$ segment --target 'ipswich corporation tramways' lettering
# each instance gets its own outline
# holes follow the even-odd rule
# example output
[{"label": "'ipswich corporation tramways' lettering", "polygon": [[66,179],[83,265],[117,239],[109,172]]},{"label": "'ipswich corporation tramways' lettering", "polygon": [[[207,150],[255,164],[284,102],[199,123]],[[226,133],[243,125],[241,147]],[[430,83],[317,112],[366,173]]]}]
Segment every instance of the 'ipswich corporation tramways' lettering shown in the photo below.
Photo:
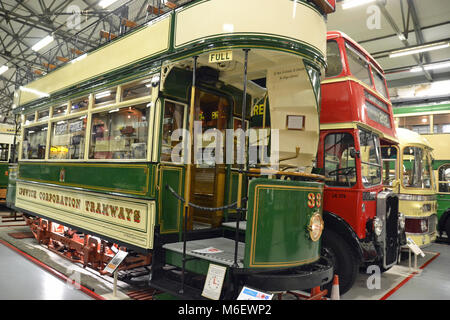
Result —
[{"label": "'ipswich corporation tramways' lettering", "polygon": [[18,190],[18,195],[22,197],[34,199],[44,202],[52,203],[57,205],[78,210],[84,209],[84,212],[98,214],[121,220],[137,223],[141,223],[141,211],[136,209],[121,206],[113,205],[106,203],[87,200],[84,200],[84,207],[82,207],[82,200],[78,198],[67,196],[60,194],[39,191],[21,187]]}]

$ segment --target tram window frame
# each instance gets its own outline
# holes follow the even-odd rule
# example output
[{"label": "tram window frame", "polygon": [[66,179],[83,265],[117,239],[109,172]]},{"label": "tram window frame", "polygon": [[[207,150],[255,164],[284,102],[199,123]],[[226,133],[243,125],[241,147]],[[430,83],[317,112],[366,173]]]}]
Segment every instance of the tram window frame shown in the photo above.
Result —
[{"label": "tram window frame", "polygon": [[[47,155],[48,141],[47,142],[48,130],[48,122],[45,122],[45,123],[28,126],[23,130],[23,134],[20,153],[21,157],[20,160],[33,161],[41,161],[46,159]],[[29,131],[34,131],[30,133],[34,133],[36,132],[32,129],[40,128],[41,126],[42,128],[39,132],[45,131],[45,143],[43,144],[44,148],[43,151],[40,151],[38,146],[37,154],[38,156],[37,158],[31,158],[28,156],[29,152],[28,153],[29,149],[27,149],[27,156],[25,159],[24,145],[25,141],[28,141],[28,137],[27,134],[31,132]],[[27,147],[32,146],[31,142],[27,145],[29,146]],[[44,156],[40,157],[39,156],[40,152]]]},{"label": "tram window frame", "polygon": [[[165,99],[162,107],[161,118],[161,137],[159,140],[160,145],[159,158],[161,163],[183,164],[183,160],[185,153],[185,149],[183,145],[180,158],[181,162],[172,161],[172,157],[170,157],[170,160],[163,159],[163,154],[168,155],[170,154],[162,151],[164,147],[171,150],[170,155],[171,155],[175,146],[170,145],[166,144],[165,147],[163,143],[164,139],[164,130],[165,120],[166,102],[171,103],[175,105],[179,105],[183,107],[183,114],[182,127],[176,128],[177,129],[187,130],[188,120],[188,108],[187,104],[174,100],[169,99]],[[178,140],[177,146],[183,140]]]},{"label": "tram window frame", "polygon": [[[59,105],[52,107],[53,109],[52,114],[52,118],[63,117],[68,115],[68,108],[69,104],[68,103],[64,103],[66,104]],[[64,111],[59,111],[57,110],[62,110]]]},{"label": "tram window frame", "polygon": [[[153,77],[145,77],[147,78],[143,78],[126,83],[120,85],[120,101],[118,102],[122,102],[131,101],[135,99],[141,99],[147,97],[152,96],[153,91],[154,87]],[[126,90],[130,90],[142,88],[144,86],[149,89],[148,90],[147,94],[143,95],[139,94],[137,95],[133,95],[129,97],[125,94]]]},{"label": "tram window frame", "polygon": [[[84,96],[74,99],[71,100],[69,106],[70,104],[70,110],[67,112],[70,114],[79,113],[90,110],[89,109],[90,101],[90,96],[88,95],[84,95]],[[75,105],[83,100],[87,100],[87,104],[81,108],[76,108],[75,110]]]},{"label": "tram window frame", "polygon": [[[350,74],[363,83],[373,89],[374,85],[373,83],[372,74],[370,68],[370,64],[367,58],[349,43],[345,42],[347,66]],[[370,83],[366,82],[364,78],[359,76],[360,71],[356,74],[356,64],[357,62],[362,71],[364,68],[367,72],[367,79]],[[358,61],[362,61],[366,64],[364,66]],[[352,68],[351,62],[354,63]]]},{"label": "tram window frame", "polygon": [[10,148],[10,144],[8,143],[0,143],[0,162],[7,162],[9,159]]},{"label": "tram window frame", "polygon": [[[330,187],[345,188],[352,188],[356,186],[358,182],[359,175],[357,167],[357,158],[352,156],[352,149],[356,151],[356,144],[355,137],[352,133],[348,132],[334,132],[326,135],[324,140],[323,149],[323,159],[325,180],[325,184]],[[353,158],[354,164],[354,174],[351,180],[347,179],[346,175],[340,174],[336,174],[336,181],[330,180],[328,179],[333,176],[328,176],[328,173],[334,171],[339,170],[339,168],[327,171],[327,163],[333,163],[340,166],[344,157],[348,158],[343,160],[347,162],[346,167],[340,167],[343,168],[352,168],[348,166],[350,157]],[[338,136],[342,136],[339,140],[335,139],[335,141],[329,149],[337,147],[341,142],[344,138],[346,139],[350,138],[346,145],[347,147],[342,151],[340,159],[336,155],[336,151],[328,153],[326,148],[328,139],[334,136]],[[336,157],[336,160],[327,159],[327,154]],[[344,179],[340,179],[340,175],[344,177]],[[344,182],[340,180],[347,180]],[[347,151],[346,155],[343,154]]]},{"label": "tram window frame", "polygon": [[36,113],[34,112],[27,114],[24,116],[24,125],[28,125],[36,121]]},{"label": "tram window frame", "polygon": [[[115,104],[118,102],[117,96],[118,90],[117,86],[109,88],[96,91],[98,92],[93,93],[93,107],[96,108],[104,107]],[[108,99],[106,99],[110,97],[112,98]]]},{"label": "tram window frame", "polygon": [[[50,128],[49,149],[48,160],[50,161],[59,160],[69,161],[73,160],[75,161],[84,160],[85,158],[86,137],[87,131],[87,115],[78,114],[77,116],[57,120],[50,123]],[[67,149],[68,158],[64,158],[52,157],[52,148],[64,147],[61,145],[59,146],[53,145],[54,140],[56,136],[61,135],[67,135],[67,132],[65,133],[56,134],[56,129],[58,125],[62,125],[65,121],[67,125],[65,131],[68,131],[70,138],[70,143],[66,145]],[[76,131],[71,132],[74,123],[78,122],[83,121],[84,125],[83,131],[82,129],[75,132],[84,131],[82,135],[70,135]],[[72,158],[69,156],[75,145],[80,145],[79,151],[80,157],[76,158]],[[73,139],[77,136],[82,136],[79,138]]]},{"label": "tram window frame", "polygon": [[36,122],[39,122],[48,121],[50,117],[50,108],[46,108],[46,109],[39,110],[37,113],[37,117]]},{"label": "tram window frame", "polygon": [[[103,108],[99,110],[92,111],[90,127],[89,128],[90,135],[88,143],[88,147],[87,160],[91,162],[105,161],[109,162],[120,161],[131,161],[138,162],[147,161],[149,150],[149,144],[148,146],[150,130],[149,130],[151,125],[150,121],[152,109],[149,107],[150,103],[132,103],[124,106],[113,105],[107,108]],[[108,141],[111,141],[111,138],[115,139],[118,145],[120,139],[116,140],[115,136],[111,135],[111,127],[114,116],[121,115],[127,110],[131,110],[131,108],[137,108],[145,110],[146,112],[144,121],[135,123],[133,124],[139,123],[138,127],[142,126],[139,124],[145,122],[146,124],[143,131],[143,141],[131,143],[131,136],[130,136],[129,146],[126,140],[124,147],[129,147],[129,150],[112,150],[109,142],[107,151],[96,151],[97,142],[93,143],[93,135],[101,132],[94,131],[94,126],[98,126],[101,124],[95,124],[96,117],[106,116],[107,118],[106,130],[103,128],[101,133],[108,132]],[[136,157],[128,156],[137,153],[142,152],[142,146],[144,146],[144,157]],[[106,157],[96,157],[95,152],[105,152]],[[130,126],[134,130],[136,130],[135,126]],[[124,132],[129,126],[123,128]],[[122,135],[126,135],[128,133],[121,133]],[[119,157],[119,155],[123,155],[125,157]],[[118,129],[116,131],[120,131],[123,129]],[[99,121],[103,121],[99,117]],[[135,145],[133,150],[133,144]]]},{"label": "tram window frame", "polygon": [[[328,40],[327,43],[327,67],[325,71],[325,77],[326,79],[338,77],[341,75],[344,69],[344,65],[342,61],[342,56],[341,49],[338,42],[335,40]],[[331,52],[336,60],[336,62],[339,62],[340,67],[339,72],[334,72],[331,74],[328,73],[328,68],[330,65],[335,66],[337,66],[337,64],[330,64],[329,61],[330,61],[329,56],[329,49],[337,49],[337,51],[333,52]]]}]

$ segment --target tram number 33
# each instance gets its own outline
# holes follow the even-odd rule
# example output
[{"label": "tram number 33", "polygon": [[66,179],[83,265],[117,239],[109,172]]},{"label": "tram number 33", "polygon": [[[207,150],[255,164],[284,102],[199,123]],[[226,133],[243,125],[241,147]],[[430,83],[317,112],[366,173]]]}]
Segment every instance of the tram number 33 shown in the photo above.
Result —
[{"label": "tram number 33", "polygon": [[321,194],[319,193],[315,194],[313,193],[309,193],[308,196],[308,207],[311,208],[317,207],[320,208],[321,206]]}]

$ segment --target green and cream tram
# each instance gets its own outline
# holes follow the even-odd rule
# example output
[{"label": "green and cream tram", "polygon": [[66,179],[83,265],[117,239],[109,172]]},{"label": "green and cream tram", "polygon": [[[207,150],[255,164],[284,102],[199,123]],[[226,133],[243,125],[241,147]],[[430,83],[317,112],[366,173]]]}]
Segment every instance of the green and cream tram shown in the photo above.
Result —
[{"label": "green and cream tram", "polygon": [[[193,1],[142,26],[135,31],[74,60],[18,90],[15,112],[22,114],[22,137],[16,185],[15,209],[28,215],[28,221],[41,242],[58,252],[78,248],[81,261],[88,261],[100,271],[107,264],[113,244],[152,259],[152,286],[183,297],[200,298],[203,289],[203,296],[211,299],[235,298],[242,285],[273,292],[318,287],[332,280],[332,268],[320,259],[320,237],[323,229],[322,210],[323,177],[310,173],[316,157],[319,133],[320,79],[325,64],[326,28],[324,16],[334,10],[327,1],[253,0]],[[251,111],[261,102],[269,109],[271,128],[252,126]],[[210,268],[225,270],[222,291],[205,282]],[[62,239],[68,233],[72,239]]]}]

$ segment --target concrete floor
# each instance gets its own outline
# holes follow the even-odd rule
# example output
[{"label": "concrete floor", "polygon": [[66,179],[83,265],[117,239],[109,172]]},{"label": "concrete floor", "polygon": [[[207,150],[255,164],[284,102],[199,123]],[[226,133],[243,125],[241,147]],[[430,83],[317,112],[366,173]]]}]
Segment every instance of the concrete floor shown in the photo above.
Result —
[{"label": "concrete floor", "polygon": [[0,244],[0,299],[3,300],[91,300],[93,299],[71,285],[57,278],[36,265],[4,245]]},{"label": "concrete floor", "polygon": [[[379,288],[369,289],[367,283],[372,274],[360,273],[353,288],[348,292],[341,296],[341,300],[450,300],[450,244],[436,243],[423,250],[427,255],[423,258],[419,257],[417,265],[420,267],[426,265],[419,273],[413,274],[408,266],[407,259],[381,275]],[[59,300],[92,300],[93,298],[63,281],[25,258],[0,242],[0,300],[46,300],[50,299]],[[12,232],[26,232],[30,230],[23,221],[5,223],[0,221],[0,238],[15,247],[42,262],[58,272],[72,278],[96,294],[106,299],[116,299],[111,296],[113,282],[111,277],[101,275],[89,268],[85,269],[51,252],[37,243],[34,238],[20,239],[15,239],[8,234]],[[125,283],[118,281],[118,288],[121,298],[128,298],[125,293],[137,288]],[[4,215],[8,212],[0,207],[0,215]]]}]

